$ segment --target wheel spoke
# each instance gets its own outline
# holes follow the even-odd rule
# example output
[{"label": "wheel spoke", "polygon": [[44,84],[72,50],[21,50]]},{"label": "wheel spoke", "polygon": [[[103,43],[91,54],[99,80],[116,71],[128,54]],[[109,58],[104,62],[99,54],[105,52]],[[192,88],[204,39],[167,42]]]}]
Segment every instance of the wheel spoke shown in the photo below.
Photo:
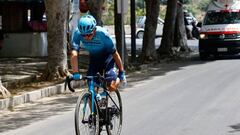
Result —
[{"label": "wheel spoke", "polygon": [[[99,130],[99,117],[97,109],[96,109],[95,110],[95,114],[92,114],[91,109],[91,97],[90,93],[86,92],[82,94],[83,95],[79,97],[76,108],[75,113],[75,127],[76,133],[77,135],[94,134],[92,135],[98,134]],[[95,108],[96,108],[96,102],[95,103]]]},{"label": "wheel spoke", "polygon": [[121,131],[122,123],[122,104],[120,95],[118,91],[116,92],[112,92],[110,93],[110,97],[108,99],[108,125],[106,126],[108,134],[111,135],[119,135]]}]

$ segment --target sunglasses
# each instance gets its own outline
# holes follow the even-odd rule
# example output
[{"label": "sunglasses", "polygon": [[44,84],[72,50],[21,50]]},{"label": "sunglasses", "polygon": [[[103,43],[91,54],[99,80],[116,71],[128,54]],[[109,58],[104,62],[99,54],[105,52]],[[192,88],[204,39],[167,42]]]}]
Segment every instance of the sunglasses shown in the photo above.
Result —
[{"label": "sunglasses", "polygon": [[81,36],[85,37],[89,37],[93,35],[93,33],[89,33],[91,34],[81,34]]}]

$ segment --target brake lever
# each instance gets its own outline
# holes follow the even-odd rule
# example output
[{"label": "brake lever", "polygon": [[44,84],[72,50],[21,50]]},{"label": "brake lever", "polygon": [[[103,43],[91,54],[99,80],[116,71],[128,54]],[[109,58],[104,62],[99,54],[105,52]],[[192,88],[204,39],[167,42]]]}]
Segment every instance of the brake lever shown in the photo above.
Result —
[{"label": "brake lever", "polygon": [[71,92],[75,92],[76,91],[72,88],[71,83],[71,81],[74,79],[70,78],[70,76],[67,76],[65,80],[65,87],[64,87],[66,91],[66,86],[68,86],[68,87]]}]

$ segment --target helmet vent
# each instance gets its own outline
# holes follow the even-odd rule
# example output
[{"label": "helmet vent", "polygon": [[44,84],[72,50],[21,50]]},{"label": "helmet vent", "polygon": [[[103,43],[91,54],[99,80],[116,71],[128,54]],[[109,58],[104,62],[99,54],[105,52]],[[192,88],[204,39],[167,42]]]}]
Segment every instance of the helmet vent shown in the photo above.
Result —
[{"label": "helmet vent", "polygon": [[88,25],[86,29],[89,30],[90,26]]},{"label": "helmet vent", "polygon": [[80,24],[80,31],[82,31],[82,26]]},{"label": "helmet vent", "polygon": [[87,30],[86,29],[85,25],[84,27],[83,25],[83,31]]}]

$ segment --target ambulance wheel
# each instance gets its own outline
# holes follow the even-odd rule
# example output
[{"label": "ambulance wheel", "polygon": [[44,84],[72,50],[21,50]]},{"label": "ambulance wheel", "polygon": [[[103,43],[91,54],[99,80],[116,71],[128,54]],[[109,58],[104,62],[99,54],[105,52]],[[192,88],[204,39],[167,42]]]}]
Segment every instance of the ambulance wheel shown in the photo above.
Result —
[{"label": "ambulance wheel", "polygon": [[200,59],[203,60],[207,60],[209,56],[209,54],[200,52],[199,55]]}]

